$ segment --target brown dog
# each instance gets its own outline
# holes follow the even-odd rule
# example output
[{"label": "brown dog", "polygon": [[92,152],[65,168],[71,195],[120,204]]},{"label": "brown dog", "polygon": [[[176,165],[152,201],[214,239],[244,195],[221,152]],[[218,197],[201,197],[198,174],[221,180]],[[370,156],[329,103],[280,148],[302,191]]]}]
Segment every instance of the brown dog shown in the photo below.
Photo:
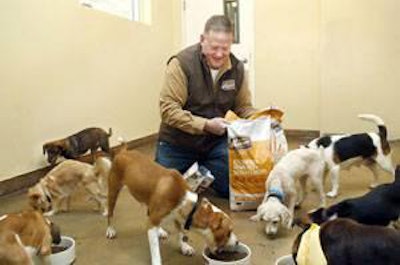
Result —
[{"label": "brown dog", "polygon": [[92,162],[94,162],[94,155],[97,149],[99,148],[106,153],[110,153],[109,138],[112,134],[111,127],[108,133],[100,128],[88,128],[66,138],[46,143],[43,146],[43,152],[44,156],[47,152],[47,159],[50,164],[53,165],[56,163],[58,157],[62,156],[68,159],[75,159],[84,154],[90,149],[91,154]]},{"label": "brown dog", "polygon": [[24,211],[19,213],[7,214],[0,217],[0,264],[13,264],[28,265],[32,264],[32,256],[37,254],[42,263],[48,263],[47,258],[51,253],[51,243],[59,244],[61,240],[59,228],[41,215],[39,211]]},{"label": "brown dog", "polygon": [[62,208],[62,204],[65,203],[66,209],[67,212],[69,209],[69,202],[72,194],[82,185],[89,194],[91,199],[95,200],[98,204],[99,208],[103,211],[103,215],[107,215],[106,208],[106,193],[104,181],[111,167],[111,163],[109,159],[104,157],[97,157],[95,165],[94,165],[74,160],[66,160],[62,162],[55,167],[34,186],[28,190],[28,196],[30,204],[33,208],[43,211],[47,215],[52,215],[56,213]]},{"label": "brown dog", "polygon": [[159,246],[158,237],[166,237],[167,235],[165,231],[161,229],[160,225],[165,224],[172,221],[180,232],[180,246],[182,254],[187,255],[193,255],[195,250],[189,245],[185,231],[193,227],[195,231],[200,232],[205,238],[210,251],[215,252],[226,249],[232,248],[238,244],[236,237],[232,232],[233,226],[232,220],[223,212],[213,205],[206,199],[198,200],[197,194],[192,192],[179,172],[175,170],[166,169],[148,158],[144,155],[136,151],[126,151],[126,145],[116,155],[113,160],[108,183],[108,226],[106,234],[107,238],[112,238],[116,236],[116,232],[113,226],[113,214],[118,195],[122,187],[126,185],[134,198],[148,206],[148,211],[149,225],[148,236],[150,247],[152,264],[161,264],[161,260]]},{"label": "brown dog", "polygon": [[393,265],[400,264],[400,231],[390,228],[378,226],[360,224],[350,219],[343,218],[339,218],[327,222],[319,226],[315,224],[303,224],[304,231],[299,234],[294,242],[292,251],[294,259],[298,265],[318,265],[322,264],[337,265],[368,264],[377,264]]}]

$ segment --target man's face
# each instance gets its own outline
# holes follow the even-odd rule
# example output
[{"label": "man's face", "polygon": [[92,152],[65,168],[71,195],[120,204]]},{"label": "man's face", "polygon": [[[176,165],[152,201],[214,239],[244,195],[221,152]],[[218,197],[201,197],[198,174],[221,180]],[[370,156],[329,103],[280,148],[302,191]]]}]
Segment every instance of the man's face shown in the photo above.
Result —
[{"label": "man's face", "polygon": [[212,69],[219,69],[226,63],[229,58],[230,50],[233,39],[233,34],[224,32],[209,31],[209,32],[201,35],[201,41],[202,53],[205,55],[208,66]]}]

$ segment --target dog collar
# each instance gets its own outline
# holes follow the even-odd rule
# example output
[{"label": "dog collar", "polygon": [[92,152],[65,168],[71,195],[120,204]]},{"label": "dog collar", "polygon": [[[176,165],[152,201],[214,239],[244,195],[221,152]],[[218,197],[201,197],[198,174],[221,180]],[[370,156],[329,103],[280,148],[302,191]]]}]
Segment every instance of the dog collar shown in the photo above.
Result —
[{"label": "dog collar", "polygon": [[188,216],[185,222],[184,227],[185,230],[189,230],[192,224],[193,218],[193,216],[199,204],[199,200],[197,199],[193,206],[193,207]]},{"label": "dog collar", "polygon": [[268,191],[268,198],[270,197],[274,197],[278,198],[282,203],[284,199],[284,194],[282,190],[277,188],[270,188]]}]

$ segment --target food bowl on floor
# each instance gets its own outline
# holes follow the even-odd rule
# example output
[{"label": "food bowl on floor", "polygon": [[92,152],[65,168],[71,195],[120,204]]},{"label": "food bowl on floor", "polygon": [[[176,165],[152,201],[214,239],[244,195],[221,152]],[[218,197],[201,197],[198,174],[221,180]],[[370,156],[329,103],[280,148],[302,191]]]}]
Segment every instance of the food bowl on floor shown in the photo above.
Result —
[{"label": "food bowl on floor", "polygon": [[231,251],[224,251],[220,253],[216,254],[212,254],[209,250],[208,248],[205,248],[202,254],[206,265],[250,265],[251,250],[248,246],[242,243],[239,243],[235,250]]},{"label": "food bowl on floor", "polygon": [[69,265],[73,263],[75,259],[75,242],[73,238],[65,236],[61,236],[61,241],[60,243],[56,245],[52,245],[52,253],[49,258],[50,262],[51,265]]},{"label": "food bowl on floor", "polygon": [[282,256],[276,260],[275,265],[295,265],[295,263],[293,259],[292,255],[284,255],[286,256]]}]

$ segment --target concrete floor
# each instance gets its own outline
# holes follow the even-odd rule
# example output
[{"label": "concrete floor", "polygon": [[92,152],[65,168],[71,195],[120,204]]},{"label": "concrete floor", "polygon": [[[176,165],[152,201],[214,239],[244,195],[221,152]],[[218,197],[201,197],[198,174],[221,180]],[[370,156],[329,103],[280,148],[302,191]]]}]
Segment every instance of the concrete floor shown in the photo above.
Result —
[{"label": "concrete floor", "polygon": [[[62,213],[50,218],[60,226],[64,235],[72,236],[77,241],[77,258],[75,264],[79,265],[106,264],[133,264],[137,265],[150,264],[150,256],[147,239],[146,226],[146,207],[135,201],[128,193],[124,188],[118,201],[115,213],[115,218],[118,235],[116,239],[112,240],[105,239],[106,219],[93,209],[93,202],[86,202],[82,194],[78,194],[71,204],[71,213]],[[210,200],[229,214],[235,222],[235,232],[241,240],[252,249],[252,265],[266,265],[273,264],[277,258],[290,253],[292,242],[295,236],[300,231],[297,227],[290,231],[282,230],[278,237],[272,241],[265,236],[262,223],[254,223],[248,220],[255,211],[241,212],[229,212],[227,200],[211,197]],[[349,197],[363,194],[368,191],[368,185],[372,177],[370,171],[364,167],[354,167],[349,170],[342,170],[341,175],[341,194],[336,200],[328,199],[328,204]],[[163,261],[165,265],[198,264],[204,264],[201,253],[205,243],[198,235],[191,233],[190,238],[191,244],[196,248],[196,254],[192,257],[186,257],[181,255],[178,250],[177,238],[173,236],[166,242],[162,243],[161,249]],[[25,194],[0,197],[0,215],[10,212],[14,212],[26,208],[27,204]],[[297,214],[316,207],[318,203],[318,196],[313,192],[309,192],[304,204]],[[400,163],[400,143],[393,143],[393,160],[394,164]],[[153,146],[140,148],[151,157],[155,151]],[[382,171],[381,183],[391,181],[392,177]],[[300,142],[295,140],[289,140],[290,149],[296,148]]]}]

